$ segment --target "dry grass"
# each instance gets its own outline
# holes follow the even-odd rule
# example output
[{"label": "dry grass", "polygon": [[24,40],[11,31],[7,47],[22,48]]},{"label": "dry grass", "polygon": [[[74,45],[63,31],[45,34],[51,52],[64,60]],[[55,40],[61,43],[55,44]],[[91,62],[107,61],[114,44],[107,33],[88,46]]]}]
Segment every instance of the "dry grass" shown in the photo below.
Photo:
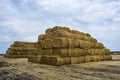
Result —
[{"label": "dry grass", "polygon": [[65,65],[56,67],[54,66],[38,64],[29,62],[28,63],[26,58],[13,59],[9,58],[3,58],[3,56],[0,56],[0,80],[119,80],[120,78],[120,55],[112,55],[113,60],[111,61],[107,61],[93,62],[78,64]]}]

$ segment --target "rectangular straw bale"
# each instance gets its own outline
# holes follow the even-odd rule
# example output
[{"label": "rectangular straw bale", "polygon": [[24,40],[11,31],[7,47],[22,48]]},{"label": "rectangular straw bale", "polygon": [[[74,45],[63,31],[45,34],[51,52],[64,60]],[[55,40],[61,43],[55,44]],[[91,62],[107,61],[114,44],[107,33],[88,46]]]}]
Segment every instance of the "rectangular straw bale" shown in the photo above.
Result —
[{"label": "rectangular straw bale", "polygon": [[90,55],[95,55],[95,49],[90,49]]},{"label": "rectangular straw bale", "polygon": [[88,33],[86,33],[85,36],[90,37],[92,36]]},{"label": "rectangular straw bale", "polygon": [[104,47],[102,43],[95,43],[95,46],[94,44],[95,48],[99,49],[104,48]]},{"label": "rectangular straw bale", "polygon": [[55,38],[53,39],[54,45],[53,43],[54,48],[68,48],[68,44],[69,44],[67,39],[65,38]]},{"label": "rectangular straw bale", "polygon": [[105,53],[105,49],[90,49],[90,54],[93,55],[104,55]]},{"label": "rectangular straw bale", "polygon": [[53,48],[53,42],[54,44],[53,39],[46,39],[44,44],[45,48],[44,46],[45,49],[49,49]]},{"label": "rectangular straw bale", "polygon": [[36,50],[37,55],[44,55],[43,50],[39,48],[37,48],[37,52]]},{"label": "rectangular straw bale", "polygon": [[90,40],[90,42],[97,42],[97,40],[96,39],[91,37]]},{"label": "rectangular straw bale", "polygon": [[83,56],[79,57],[71,57],[71,64],[73,64],[84,63],[85,61],[85,57]]},{"label": "rectangular straw bale", "polygon": [[85,41],[89,41],[89,37],[85,36],[83,36],[83,40]]},{"label": "rectangular straw bale", "polygon": [[27,55],[8,55],[5,57],[10,58],[27,58]]},{"label": "rectangular straw bale", "polygon": [[47,40],[42,41],[44,40],[39,40],[39,42],[37,44],[39,48],[44,49],[48,49],[53,48],[53,40],[51,39],[45,39]]},{"label": "rectangular straw bale", "polygon": [[63,64],[71,64],[71,58],[70,57],[67,57],[63,58]]},{"label": "rectangular straw bale", "polygon": [[85,54],[84,55],[84,50],[82,49],[76,48],[72,48],[74,49],[69,49],[69,57],[73,57],[84,56]]},{"label": "rectangular straw bale", "polygon": [[104,55],[104,60],[112,60],[112,56],[110,55]]},{"label": "rectangular straw bale", "polygon": [[84,49],[85,48],[85,44],[83,40],[80,40],[79,43],[80,48]]},{"label": "rectangular straw bale", "polygon": [[87,49],[86,52],[87,50],[87,55],[91,55],[91,49]]},{"label": "rectangular straw bale", "polygon": [[6,52],[8,53],[12,51],[11,50],[9,47]]},{"label": "rectangular straw bale", "polygon": [[85,62],[91,62],[92,61],[92,57],[88,55],[89,56],[85,56]]},{"label": "rectangular straw bale", "polygon": [[44,55],[53,55],[53,49],[42,49],[43,56]]},{"label": "rectangular straw bale", "polygon": [[52,30],[52,31],[56,31],[60,30],[68,32],[72,31],[67,27],[55,26]]},{"label": "rectangular straw bale", "polygon": [[51,34],[52,30],[53,29],[49,28],[45,31],[45,34]]},{"label": "rectangular straw bale", "polygon": [[86,50],[78,48],[73,48],[75,49],[69,49],[69,53],[71,56],[69,57],[73,57],[84,56],[87,54],[86,51]]},{"label": "rectangular straw bale", "polygon": [[78,58],[78,62],[80,63],[84,63],[85,62],[85,58],[86,57],[82,56]]},{"label": "rectangular straw bale", "polygon": [[82,39],[83,41],[83,36],[76,34],[71,34],[71,37],[69,38],[74,39]]},{"label": "rectangular straw bale", "polygon": [[92,48],[91,47],[90,43],[91,44],[89,41],[80,40],[79,43],[79,48],[86,49]]},{"label": "rectangular straw bale", "polygon": [[34,42],[25,42],[15,41],[13,45],[14,46],[18,47],[23,46],[30,45],[30,46],[34,45]]},{"label": "rectangular straw bale", "polygon": [[102,57],[98,55],[91,56],[92,58],[91,62],[92,61],[93,62],[100,61],[100,57],[101,59]]},{"label": "rectangular straw bale", "polygon": [[75,47],[73,48],[79,48],[81,46],[79,45],[80,41],[78,40],[74,40],[73,42],[74,42],[73,46]]},{"label": "rectangular straw bale", "polygon": [[44,47],[45,41],[43,40],[39,40],[39,42],[37,42],[37,48],[39,48],[43,49]]},{"label": "rectangular straw bale", "polygon": [[53,31],[52,34],[53,34],[52,37],[62,37],[67,38],[71,38],[71,34],[69,32],[62,30],[56,30],[58,31]]},{"label": "rectangular straw bale", "polygon": [[69,49],[53,49],[53,55],[59,55],[63,57],[69,56]]},{"label": "rectangular straw bale", "polygon": [[91,48],[90,43],[89,41],[84,41],[84,48],[88,49]]},{"label": "rectangular straw bale", "polygon": [[48,60],[47,62],[47,58],[49,58],[49,57],[45,55],[43,56],[42,54],[41,58],[41,62],[39,63],[43,64],[47,64]]},{"label": "rectangular straw bale", "polygon": [[104,59],[103,55],[99,55],[98,57],[98,61],[103,61]]},{"label": "rectangular straw bale", "polygon": [[64,59],[58,56],[41,56],[41,64],[46,64],[50,65],[57,66],[63,65],[64,60],[62,60]]},{"label": "rectangular straw bale", "polygon": [[77,35],[82,35],[82,33],[76,30],[71,30],[71,33]]},{"label": "rectangular straw bale", "polygon": [[105,49],[104,51],[105,55],[110,55],[110,50],[109,49]]},{"label": "rectangular straw bale", "polygon": [[45,39],[52,39],[54,34],[52,32],[48,34],[45,34]]},{"label": "rectangular straw bale", "polygon": [[74,45],[78,43],[75,43],[75,40],[73,39],[68,39],[65,41],[68,41],[68,47],[70,48],[74,48]]},{"label": "rectangular straw bale", "polygon": [[36,49],[34,48],[30,48],[24,47],[26,48],[22,47],[15,47],[11,48],[11,50],[15,51],[13,50],[18,51],[32,51]]},{"label": "rectangular straw bale", "polygon": [[78,64],[79,62],[79,57],[71,57],[71,64]]},{"label": "rectangular straw bale", "polygon": [[62,57],[72,57],[85,56],[87,53],[88,52],[83,49],[75,48],[73,49],[53,49],[53,54],[56,55],[60,55]]},{"label": "rectangular straw bale", "polygon": [[36,63],[40,63],[41,61],[41,56],[37,55],[38,56],[33,57],[33,62]]}]

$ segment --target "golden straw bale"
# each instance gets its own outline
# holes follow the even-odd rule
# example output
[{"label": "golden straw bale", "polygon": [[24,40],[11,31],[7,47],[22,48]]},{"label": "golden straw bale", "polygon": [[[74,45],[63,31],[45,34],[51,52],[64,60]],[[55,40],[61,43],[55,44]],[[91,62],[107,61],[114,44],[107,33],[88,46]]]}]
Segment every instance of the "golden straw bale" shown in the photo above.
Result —
[{"label": "golden straw bale", "polygon": [[25,42],[15,41],[13,45],[16,46],[21,47],[19,46],[30,45],[34,45],[34,42]]},{"label": "golden straw bale", "polygon": [[37,48],[37,50],[36,54],[39,55],[44,55],[43,50],[44,49]]},{"label": "golden straw bale", "polygon": [[53,49],[42,49],[42,55],[53,55]]},{"label": "golden straw bale", "polygon": [[40,63],[41,57],[40,55],[35,56],[37,55],[29,55],[28,58],[28,62]]},{"label": "golden straw bale", "polygon": [[62,57],[67,57],[69,54],[69,49],[53,49],[53,55],[60,55]]},{"label": "golden straw bale", "polygon": [[90,42],[97,42],[97,40],[91,37],[90,40]]},{"label": "golden straw bale", "polygon": [[105,49],[104,53],[105,51],[105,55],[109,55],[110,54],[110,50],[109,49]]},{"label": "golden straw bale", "polygon": [[79,57],[71,57],[71,64],[78,64],[79,62]]},{"label": "golden straw bale", "polygon": [[39,63],[43,64],[47,64],[49,65],[58,66],[63,65],[64,60],[62,60],[64,59],[58,56],[49,56],[43,55],[45,56],[41,56],[41,62]]},{"label": "golden straw bale", "polygon": [[85,61],[85,57],[71,57],[71,64],[73,64],[84,63]]},{"label": "golden straw bale", "polygon": [[71,33],[73,34],[80,35],[84,35],[82,33],[76,30],[71,30]]},{"label": "golden straw bale", "polygon": [[67,57],[63,58],[63,64],[71,64],[71,58],[70,57]]},{"label": "golden straw bale", "polygon": [[62,30],[68,32],[70,32],[70,29],[67,27],[56,26],[52,29],[53,31]]},{"label": "golden straw bale", "polygon": [[84,34],[88,37],[90,37],[92,36],[88,33]]},{"label": "golden straw bale", "polygon": [[62,57],[74,57],[83,56],[87,55],[87,51],[83,49],[75,48],[71,49],[53,49],[53,55],[60,55]]},{"label": "golden straw bale", "polygon": [[38,43],[39,41],[40,40],[45,40],[45,34],[42,34],[38,36]]},{"label": "golden straw bale", "polygon": [[52,28],[48,28],[45,32],[47,34],[51,34],[52,30]]},{"label": "golden straw bale", "polygon": [[104,60],[112,60],[112,56],[110,55],[104,55]]},{"label": "golden straw bale", "polygon": [[65,38],[55,38],[53,39],[54,45],[53,43],[54,48],[68,48],[68,40]]},{"label": "golden straw bale", "polygon": [[53,39],[46,39],[45,41],[44,39],[43,48],[45,49],[49,49],[53,48]]},{"label": "golden straw bale", "polygon": [[85,62],[85,58],[86,57],[83,56],[79,57],[78,61],[79,59],[79,63],[84,63]]},{"label": "golden straw bale", "polygon": [[103,60],[103,56],[95,55],[96,56],[92,56],[92,61],[94,62],[98,61],[102,61]]},{"label": "golden straw bale", "polygon": [[95,48],[100,49],[104,48],[103,44],[101,43],[95,43],[94,47],[95,45]]},{"label": "golden straw bale", "polygon": [[52,37],[62,37],[67,38],[71,38],[71,34],[68,32],[61,30],[56,30],[58,31],[53,31],[52,34],[53,34]]},{"label": "golden straw bale", "polygon": [[92,57],[90,56],[85,56],[85,62],[91,62],[92,61]]}]

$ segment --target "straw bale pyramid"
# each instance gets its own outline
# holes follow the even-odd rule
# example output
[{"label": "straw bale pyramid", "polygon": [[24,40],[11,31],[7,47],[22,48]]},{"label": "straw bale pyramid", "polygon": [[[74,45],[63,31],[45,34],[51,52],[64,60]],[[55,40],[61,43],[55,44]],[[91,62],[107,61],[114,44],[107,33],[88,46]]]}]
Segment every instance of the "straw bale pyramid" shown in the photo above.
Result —
[{"label": "straw bale pyramid", "polygon": [[9,47],[11,48],[8,48],[5,55],[4,56],[4,57],[9,58],[26,58],[30,55],[34,55],[33,54],[35,55],[36,52],[34,51],[36,51],[35,44],[34,42],[24,42],[16,41]]},{"label": "straw bale pyramid", "polygon": [[69,28],[65,27],[55,26],[55,27],[47,29],[45,33],[46,34],[39,35],[38,40],[38,42],[36,44],[36,54],[38,54],[33,56],[33,55],[28,57],[28,61],[31,62],[43,64],[53,65],[54,66],[58,66],[68,64],[76,64],[88,62],[102,61],[105,60],[111,60],[112,58],[110,54],[110,50],[105,48],[103,44],[98,42],[95,38],[91,37],[91,35],[87,33],[80,32],[76,30],[70,30]]}]

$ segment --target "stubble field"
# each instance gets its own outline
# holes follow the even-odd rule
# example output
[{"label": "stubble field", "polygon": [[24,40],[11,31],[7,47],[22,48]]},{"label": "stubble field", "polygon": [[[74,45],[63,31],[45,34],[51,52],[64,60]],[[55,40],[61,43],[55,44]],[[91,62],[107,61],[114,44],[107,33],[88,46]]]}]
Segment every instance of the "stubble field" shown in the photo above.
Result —
[{"label": "stubble field", "polygon": [[59,66],[54,66],[39,64],[29,62],[28,63],[26,58],[22,59],[23,58],[15,59],[9,58],[5,58],[2,56],[0,56],[0,80],[120,80],[120,55],[112,55],[113,60],[111,61],[107,61],[93,62],[78,64],[67,65]]}]

